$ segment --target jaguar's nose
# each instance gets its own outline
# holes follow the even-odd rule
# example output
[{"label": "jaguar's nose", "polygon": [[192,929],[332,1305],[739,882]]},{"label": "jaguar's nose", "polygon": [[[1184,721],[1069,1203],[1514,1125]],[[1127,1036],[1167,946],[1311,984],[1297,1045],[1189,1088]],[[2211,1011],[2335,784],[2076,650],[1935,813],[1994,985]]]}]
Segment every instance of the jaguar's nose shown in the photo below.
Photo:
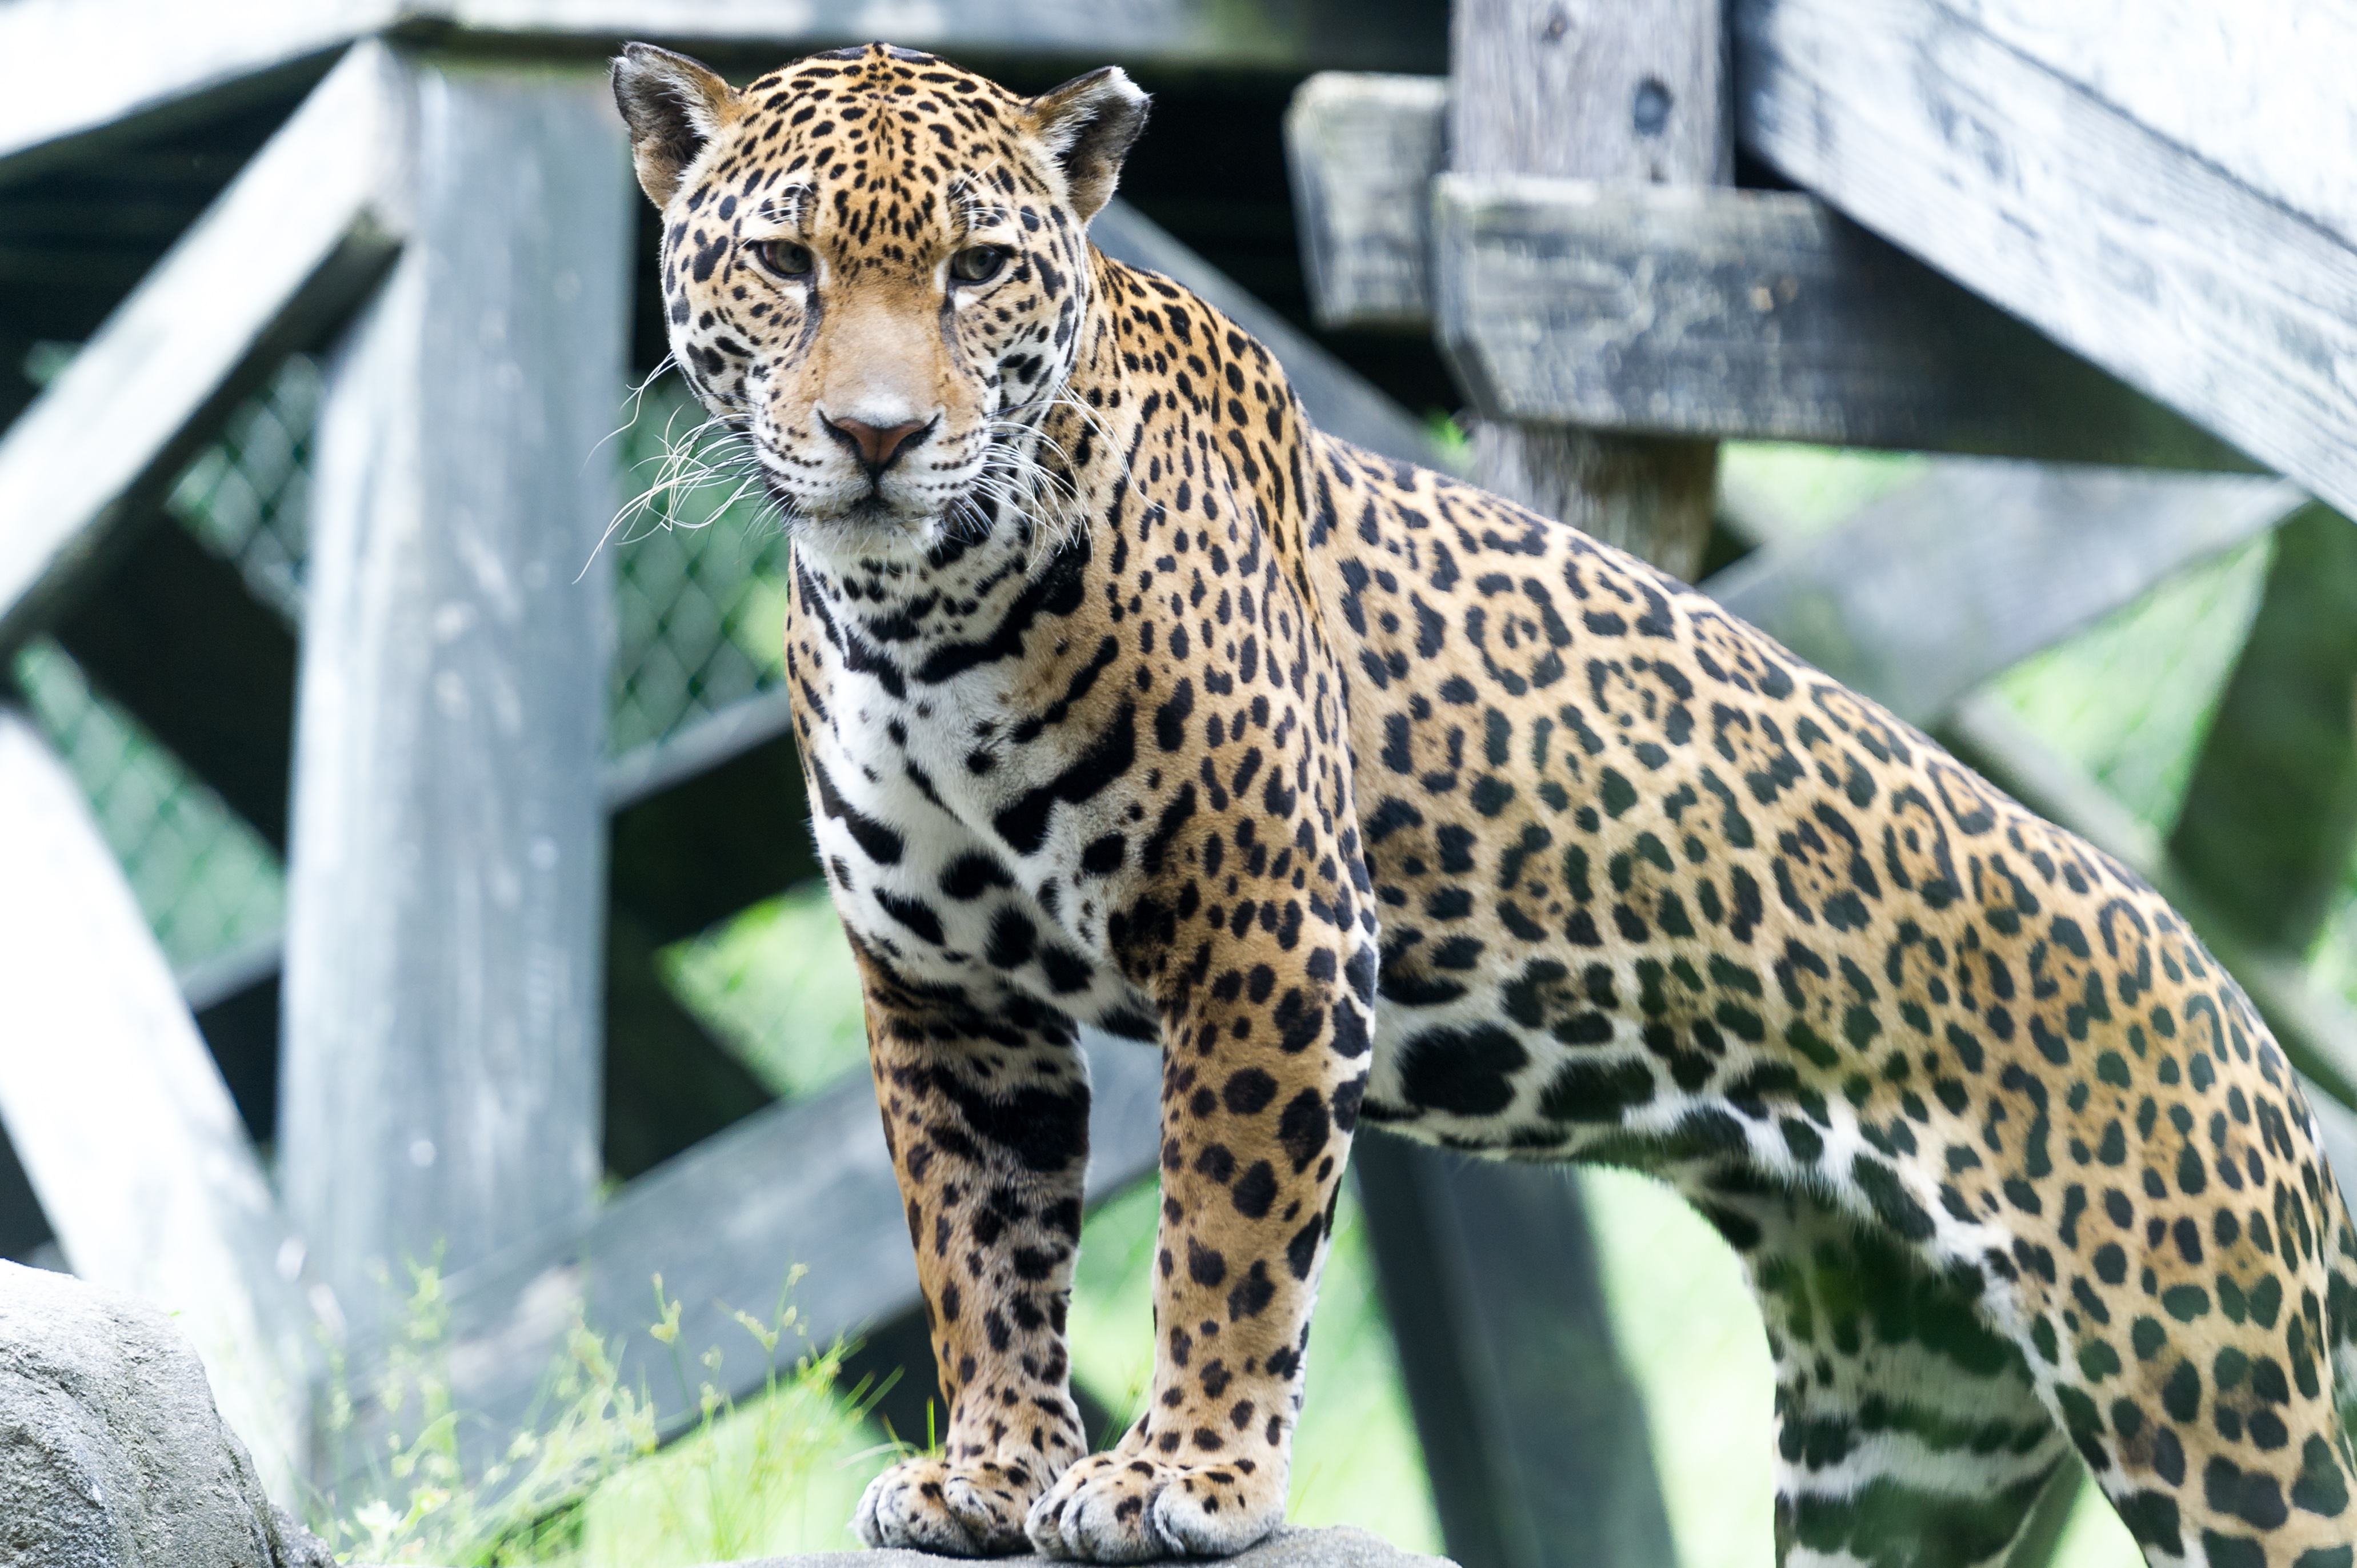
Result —
[{"label": "jaguar's nose", "polygon": [[823,422],[831,435],[856,454],[864,467],[873,476],[880,475],[899,455],[916,443],[913,438],[931,429],[934,421],[913,421],[880,427],[855,419],[825,416]]}]

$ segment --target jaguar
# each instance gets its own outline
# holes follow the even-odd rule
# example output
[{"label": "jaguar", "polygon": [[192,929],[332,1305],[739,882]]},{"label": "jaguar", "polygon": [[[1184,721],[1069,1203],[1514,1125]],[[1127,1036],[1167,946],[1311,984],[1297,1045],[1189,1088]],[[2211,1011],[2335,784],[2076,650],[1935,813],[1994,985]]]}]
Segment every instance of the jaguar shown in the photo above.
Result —
[{"label": "jaguar", "polygon": [[[1146,95],[1117,67],[1026,97],[925,52],[878,44],[812,55],[738,88],[685,57],[631,44],[613,69],[639,181],[662,215],[660,281],[677,370],[747,453],[791,540],[785,676],[820,859],[862,979],[873,1069],[949,1417],[939,1450],[895,1463],[865,1493],[855,1528],[870,1545],[1114,1563],[1239,1552],[1282,1518],[1312,1308],[1351,1144],[1363,1126],[1504,1160],[1618,1163],[1674,1183],[1740,1254],[1775,1365],[1776,1546],[1781,1563],[1956,1568],[2001,1561],[2057,1469],[2084,1460],[2154,1564],[2351,1568],[2350,1346],[2357,1240],[2286,1058],[2244,994],[2168,904],[2126,867],[2022,809],[1902,723],[1638,559],[1455,478],[1381,458],[1314,428],[1268,350],[1184,287],[1099,253],[1087,238],[1146,118]],[[1162,1144],[1151,1395],[1109,1451],[1092,1454],[1071,1392],[1065,1313],[1082,1224],[1089,1095],[1082,1026],[1160,1047]]]}]

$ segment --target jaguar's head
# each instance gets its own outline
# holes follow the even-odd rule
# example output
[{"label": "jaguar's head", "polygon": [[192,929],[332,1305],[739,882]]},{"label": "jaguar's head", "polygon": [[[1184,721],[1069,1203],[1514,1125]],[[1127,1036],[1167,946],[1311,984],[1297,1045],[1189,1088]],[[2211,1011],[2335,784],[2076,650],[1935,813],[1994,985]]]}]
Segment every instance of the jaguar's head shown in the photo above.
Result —
[{"label": "jaguar's head", "polygon": [[737,90],[695,60],[631,43],[614,65],[615,95],[629,125],[639,181],[663,215],[661,273],[673,356],[702,402],[748,438],[770,490],[798,532],[839,538],[867,553],[920,549],[974,526],[987,499],[1016,500],[1047,413],[1077,362],[1092,283],[1084,226],[1113,195],[1124,155],[1144,124],[1147,99],[1118,68],[1105,68],[1029,100],[932,56],[878,44],[810,57]]}]

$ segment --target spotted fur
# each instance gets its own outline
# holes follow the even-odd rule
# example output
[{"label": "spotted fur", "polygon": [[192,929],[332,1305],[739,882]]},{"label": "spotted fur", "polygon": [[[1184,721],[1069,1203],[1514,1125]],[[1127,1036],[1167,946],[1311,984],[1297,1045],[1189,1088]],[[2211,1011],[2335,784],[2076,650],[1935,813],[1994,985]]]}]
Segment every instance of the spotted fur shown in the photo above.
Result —
[{"label": "spotted fur", "polygon": [[[1270,354],[1200,300],[1086,243],[1145,104],[1117,70],[1027,101],[931,56],[878,46],[805,59],[737,91],[693,62],[634,45],[616,70],[643,184],[663,211],[662,282],[677,362],[709,408],[741,429],[795,540],[786,651],[818,843],[864,979],[876,1078],[951,1415],[944,1449],[879,1477],[856,1521],[870,1543],[1118,1561],[1241,1549],[1281,1517],[1311,1307],[1345,1156],[1361,1121],[1482,1155],[1626,1163],[1678,1185],[1743,1256],[1778,1368],[1777,1546],[1784,1563],[1967,1565],[2001,1560],[2039,1490],[2076,1448],[2157,1564],[2351,1568],[2350,1450],[2339,1416],[2357,1244],[2287,1065],[2247,1001],[2162,900],[2121,865],[2024,811],[1904,725],[1642,563],[1488,494],[1357,450],[1309,426]],[[1069,1391],[1063,1317],[1080,1225],[1088,1090],[1076,1025],[1161,1043],[1165,1061],[1157,1371],[1147,1411],[1108,1454],[1091,1456]]]}]

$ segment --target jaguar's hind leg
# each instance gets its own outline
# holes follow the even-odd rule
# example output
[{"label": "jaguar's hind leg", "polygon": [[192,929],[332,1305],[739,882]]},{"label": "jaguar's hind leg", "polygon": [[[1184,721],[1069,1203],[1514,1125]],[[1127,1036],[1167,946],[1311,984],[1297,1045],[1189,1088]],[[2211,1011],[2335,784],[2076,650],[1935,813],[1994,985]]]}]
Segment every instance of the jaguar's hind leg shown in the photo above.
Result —
[{"label": "jaguar's hind leg", "polygon": [[1970,1568],[2004,1562],[2042,1490],[2072,1456],[2065,1435],[2040,1400],[2022,1352],[1988,1326],[1966,1285],[1929,1272],[1899,1246],[1802,1193],[1732,1193],[1717,1186],[1695,1196],[1741,1254],[1764,1315],[1776,1371],[1776,1530],[1780,1563],[1885,1568]]}]

